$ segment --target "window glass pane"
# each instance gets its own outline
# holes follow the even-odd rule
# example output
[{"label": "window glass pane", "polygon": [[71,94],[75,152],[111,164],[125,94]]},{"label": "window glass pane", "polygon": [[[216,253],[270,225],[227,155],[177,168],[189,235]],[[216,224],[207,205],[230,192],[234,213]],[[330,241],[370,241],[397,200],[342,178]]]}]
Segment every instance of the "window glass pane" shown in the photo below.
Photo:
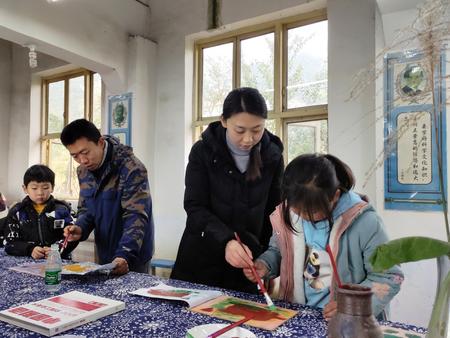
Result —
[{"label": "window glass pane", "polygon": [[101,116],[102,94],[102,81],[100,76],[98,73],[94,73],[96,74],[93,74],[93,96],[92,100],[93,104],[93,121],[92,121],[96,126],[99,129],[101,129]]},{"label": "window glass pane", "polygon": [[288,151],[288,163],[297,156],[301,154],[318,152],[321,153],[326,153],[328,150],[328,137],[327,120],[317,120],[319,121],[297,122],[287,123]]},{"label": "window glass pane", "polygon": [[71,157],[68,151],[61,143],[59,139],[51,139],[50,141],[48,166],[55,172],[55,180],[54,195],[63,198],[73,197],[74,199],[78,199],[79,189],[78,181],[76,172],[76,168],[78,165]]},{"label": "window glass pane", "polygon": [[273,134],[276,134],[276,124],[274,119],[267,119],[265,122],[265,128],[270,132]]},{"label": "window glass pane", "polygon": [[288,108],[300,107],[327,103],[327,77],[328,61],[327,57],[328,53],[328,34],[327,21],[322,21],[316,23],[291,29],[288,30],[288,44],[287,49],[288,53],[287,70],[287,102]]},{"label": "window glass pane", "polygon": [[241,41],[241,86],[257,88],[266,99],[268,110],[273,110],[274,92],[274,33],[267,34],[252,38],[246,39]]},{"label": "window glass pane", "polygon": [[64,80],[56,82],[52,82],[48,84],[48,119],[47,123],[48,129],[48,133],[54,133],[61,132],[64,126]]},{"label": "window glass pane", "polygon": [[78,77],[69,79],[69,111],[68,122],[85,117],[85,86],[84,75]]},{"label": "window glass pane", "polygon": [[226,96],[232,89],[232,76],[233,44],[231,43],[224,44],[203,49],[203,66],[202,99],[202,117],[218,116],[222,114],[222,108],[223,102]]}]

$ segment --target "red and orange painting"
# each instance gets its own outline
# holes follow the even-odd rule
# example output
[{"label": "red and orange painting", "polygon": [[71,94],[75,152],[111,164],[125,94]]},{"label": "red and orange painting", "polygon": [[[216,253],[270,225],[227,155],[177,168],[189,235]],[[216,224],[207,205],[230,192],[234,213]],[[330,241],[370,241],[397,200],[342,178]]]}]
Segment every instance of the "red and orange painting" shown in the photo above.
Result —
[{"label": "red and orange painting", "polygon": [[181,298],[185,298],[193,294],[198,294],[198,292],[195,292],[191,290],[179,289],[168,290],[158,289],[150,289],[146,292],[151,295],[165,297]]},{"label": "red and orange painting", "polygon": [[233,297],[226,296],[222,296],[192,308],[192,311],[227,320],[234,322],[246,318],[252,318],[245,324],[252,326],[268,330],[273,330],[297,314],[297,311],[278,307],[274,310],[270,310],[267,306],[256,302],[248,301]]}]

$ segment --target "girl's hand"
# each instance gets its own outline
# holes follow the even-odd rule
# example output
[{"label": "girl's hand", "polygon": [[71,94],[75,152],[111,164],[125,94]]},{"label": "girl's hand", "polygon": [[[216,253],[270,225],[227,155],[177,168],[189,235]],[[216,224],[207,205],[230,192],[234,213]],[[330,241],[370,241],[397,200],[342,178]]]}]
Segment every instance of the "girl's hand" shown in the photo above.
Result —
[{"label": "girl's hand", "polygon": [[253,258],[252,253],[248,247],[244,244],[241,245],[238,241],[234,240],[230,240],[227,244],[225,250],[225,258],[228,263],[234,267],[239,268],[245,268],[251,266],[253,263]]},{"label": "girl's hand", "polygon": [[32,258],[37,259],[41,259],[46,257],[46,253],[45,248],[39,246],[35,246],[37,247],[34,247],[31,254]]},{"label": "girl's hand", "polygon": [[76,241],[77,241],[81,238],[82,232],[82,228],[76,225],[69,225],[64,228],[64,237],[67,237],[69,242]]},{"label": "girl's hand", "polygon": [[[256,271],[260,278],[263,278],[268,272],[268,270],[264,263],[263,263],[260,261],[256,260],[254,263],[254,267]],[[255,283],[257,283],[257,281],[254,274],[253,273],[251,268],[249,267],[243,269],[243,272],[246,277],[246,278]]]},{"label": "girl's hand", "polygon": [[337,311],[337,302],[333,300],[326,305],[325,306],[323,311],[323,315],[325,319],[325,320],[329,321],[330,319],[336,315]]}]

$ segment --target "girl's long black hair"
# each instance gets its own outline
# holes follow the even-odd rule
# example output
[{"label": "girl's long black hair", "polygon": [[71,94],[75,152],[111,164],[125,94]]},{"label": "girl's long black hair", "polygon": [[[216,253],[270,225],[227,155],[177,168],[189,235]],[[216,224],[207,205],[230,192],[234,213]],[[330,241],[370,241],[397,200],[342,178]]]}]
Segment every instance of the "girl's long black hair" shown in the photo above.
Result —
[{"label": "girl's long black hair", "polygon": [[315,212],[322,212],[330,222],[331,227],[333,223],[332,213],[333,207],[331,203],[338,189],[342,192],[346,192],[352,189],[355,183],[354,176],[350,168],[343,162],[333,155],[316,153],[314,154],[306,154],[298,156],[287,165],[282,181],[281,196],[283,202],[282,207],[282,217],[289,230],[295,233],[296,231],[291,220],[290,213],[291,207],[307,214],[311,221]]},{"label": "girl's long black hair", "polygon": [[[243,87],[232,90],[224,100],[222,118],[225,120],[236,114],[244,112],[267,119],[267,106],[264,98],[257,89],[248,87]],[[246,181],[253,181],[261,177],[261,172],[262,162],[260,152],[260,142],[251,149],[248,167],[246,174]]]}]

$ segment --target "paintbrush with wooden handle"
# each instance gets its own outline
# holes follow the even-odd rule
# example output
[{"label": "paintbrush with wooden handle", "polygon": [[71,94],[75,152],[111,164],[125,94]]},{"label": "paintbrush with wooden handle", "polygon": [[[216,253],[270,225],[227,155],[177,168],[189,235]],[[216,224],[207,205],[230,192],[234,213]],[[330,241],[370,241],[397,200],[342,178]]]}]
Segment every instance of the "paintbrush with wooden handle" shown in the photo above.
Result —
[{"label": "paintbrush with wooden handle", "polygon": [[238,321],[226,326],[219,330],[207,336],[207,338],[215,338],[232,329],[246,322],[252,318],[250,315],[249,317],[245,317],[242,319]]},{"label": "paintbrush with wooden handle", "polygon": [[[271,310],[275,310],[277,308],[276,307],[268,294],[268,293],[260,277],[256,271],[253,265],[250,265],[253,275],[254,275],[258,285],[258,287],[260,291],[264,296],[267,303],[269,309]],[[246,254],[247,254],[244,247],[242,242],[240,239],[239,235],[235,232],[234,234],[236,239],[243,249]]]}]

